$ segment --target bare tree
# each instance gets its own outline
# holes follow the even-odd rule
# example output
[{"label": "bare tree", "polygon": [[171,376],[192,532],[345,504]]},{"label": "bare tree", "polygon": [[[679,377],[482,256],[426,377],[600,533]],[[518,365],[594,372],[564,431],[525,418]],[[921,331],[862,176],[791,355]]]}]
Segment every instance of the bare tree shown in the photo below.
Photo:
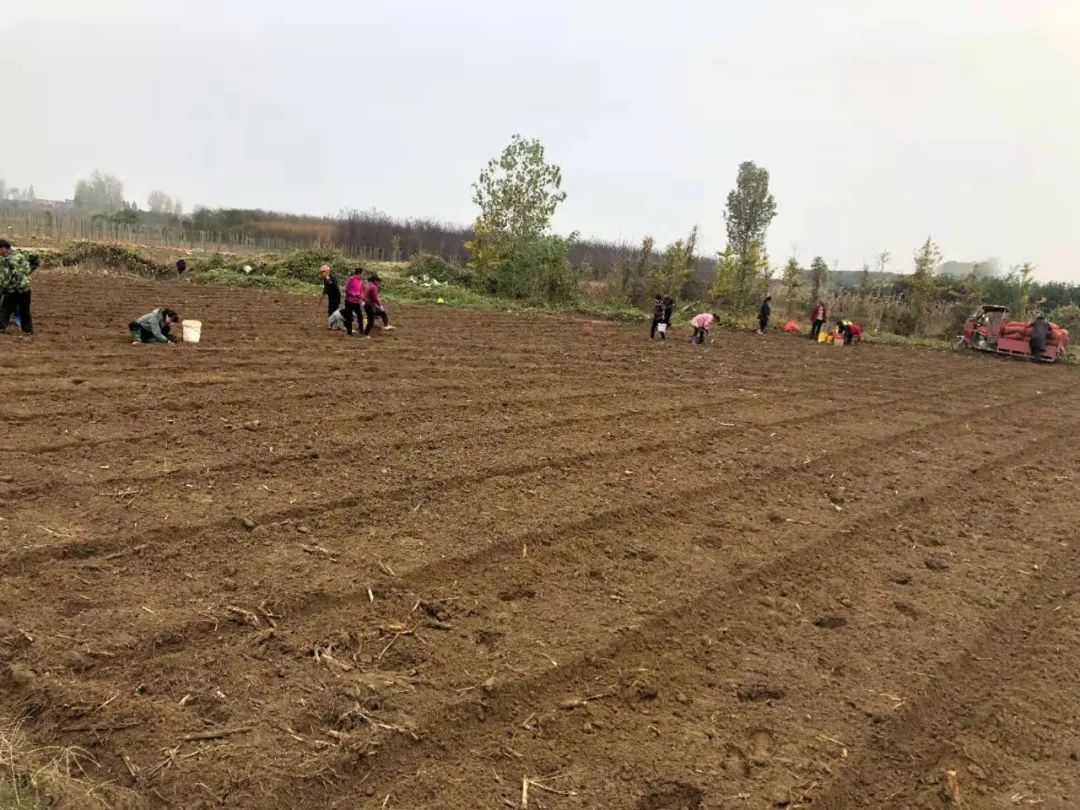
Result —
[{"label": "bare tree", "polygon": [[165,213],[170,215],[173,211],[173,200],[169,195],[160,190],[152,190],[148,196],[147,203],[148,209],[151,213],[160,214]]}]

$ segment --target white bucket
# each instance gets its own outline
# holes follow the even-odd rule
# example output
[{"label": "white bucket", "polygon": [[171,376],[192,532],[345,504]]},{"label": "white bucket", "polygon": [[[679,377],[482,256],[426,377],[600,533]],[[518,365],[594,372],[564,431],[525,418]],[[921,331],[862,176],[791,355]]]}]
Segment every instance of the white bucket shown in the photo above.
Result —
[{"label": "white bucket", "polygon": [[186,343],[198,343],[200,340],[202,323],[198,320],[182,320],[182,327],[183,341]]},{"label": "white bucket", "polygon": [[667,332],[667,325],[668,324],[664,323],[657,324],[657,329],[658,333],[662,335]]}]

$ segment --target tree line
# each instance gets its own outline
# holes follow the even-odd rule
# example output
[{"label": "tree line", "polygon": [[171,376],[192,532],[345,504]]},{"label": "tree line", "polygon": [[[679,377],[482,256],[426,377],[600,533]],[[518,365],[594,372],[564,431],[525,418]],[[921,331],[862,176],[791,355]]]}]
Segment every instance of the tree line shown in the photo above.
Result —
[{"label": "tree line", "polygon": [[[379,211],[342,210],[334,217],[301,216],[264,210],[197,207],[186,215],[181,201],[158,189],[149,193],[145,208],[125,199],[123,183],[116,176],[96,171],[76,182],[72,207],[89,216],[132,225],[160,225],[188,232],[212,232],[225,237],[273,239],[296,245],[331,244],[353,253],[375,250],[388,259],[404,261],[419,256],[436,256],[442,263],[423,262],[425,267],[440,267],[455,280],[491,294],[550,303],[566,303],[585,294],[602,297],[613,304],[645,308],[655,294],[668,293],[684,300],[700,300],[737,316],[751,312],[770,291],[790,317],[799,315],[817,300],[832,299],[834,312],[865,319],[871,328],[913,335],[944,334],[981,302],[1005,303],[1024,316],[1038,307],[1050,313],[1080,305],[1080,285],[1035,283],[1033,266],[1024,264],[1003,275],[977,262],[966,275],[944,271],[938,246],[929,238],[914,254],[910,274],[888,275],[889,253],[878,254],[875,270],[864,264],[856,284],[840,283],[840,274],[817,255],[806,268],[793,256],[785,262],[777,279],[765,247],[767,232],[778,211],[766,169],[748,160],[739,166],[723,212],[727,243],[714,259],[698,254],[699,227],[692,224],[683,237],[661,247],[648,235],[635,245],[581,239],[578,234],[556,235],[551,228],[552,217],[566,198],[561,167],[548,161],[542,142],[515,135],[505,149],[482,168],[471,193],[479,214],[470,227],[424,219],[397,219]],[[0,179],[0,199],[33,204],[34,189],[16,190]]]}]

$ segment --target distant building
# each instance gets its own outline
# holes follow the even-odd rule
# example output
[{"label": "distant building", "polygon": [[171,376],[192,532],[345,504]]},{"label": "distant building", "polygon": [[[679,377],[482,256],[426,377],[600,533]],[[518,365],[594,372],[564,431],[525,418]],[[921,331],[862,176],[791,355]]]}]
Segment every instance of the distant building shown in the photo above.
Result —
[{"label": "distant building", "polygon": [[37,206],[42,208],[62,210],[71,210],[75,208],[74,200],[53,200],[40,199],[33,201]]}]

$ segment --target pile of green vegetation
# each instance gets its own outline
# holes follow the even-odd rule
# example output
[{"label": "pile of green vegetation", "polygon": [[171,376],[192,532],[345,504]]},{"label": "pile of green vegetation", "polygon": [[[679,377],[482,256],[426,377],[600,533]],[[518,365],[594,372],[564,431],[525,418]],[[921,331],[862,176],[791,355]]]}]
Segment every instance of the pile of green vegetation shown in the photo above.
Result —
[{"label": "pile of green vegetation", "polygon": [[319,269],[324,263],[329,265],[341,276],[352,263],[340,250],[334,248],[310,247],[284,253],[267,253],[258,255],[213,253],[187,260],[192,280],[198,283],[213,284],[245,288],[311,291],[319,284]]},{"label": "pile of green vegetation", "polygon": [[418,283],[424,283],[429,280],[443,284],[455,284],[468,288],[474,281],[474,274],[468,269],[434,254],[428,253],[418,253],[408,264],[406,275]]},{"label": "pile of green vegetation", "polygon": [[86,241],[73,241],[58,250],[41,253],[41,266],[49,267],[96,266],[148,277],[155,277],[168,272],[169,268],[140,253],[133,247],[121,244]]}]

